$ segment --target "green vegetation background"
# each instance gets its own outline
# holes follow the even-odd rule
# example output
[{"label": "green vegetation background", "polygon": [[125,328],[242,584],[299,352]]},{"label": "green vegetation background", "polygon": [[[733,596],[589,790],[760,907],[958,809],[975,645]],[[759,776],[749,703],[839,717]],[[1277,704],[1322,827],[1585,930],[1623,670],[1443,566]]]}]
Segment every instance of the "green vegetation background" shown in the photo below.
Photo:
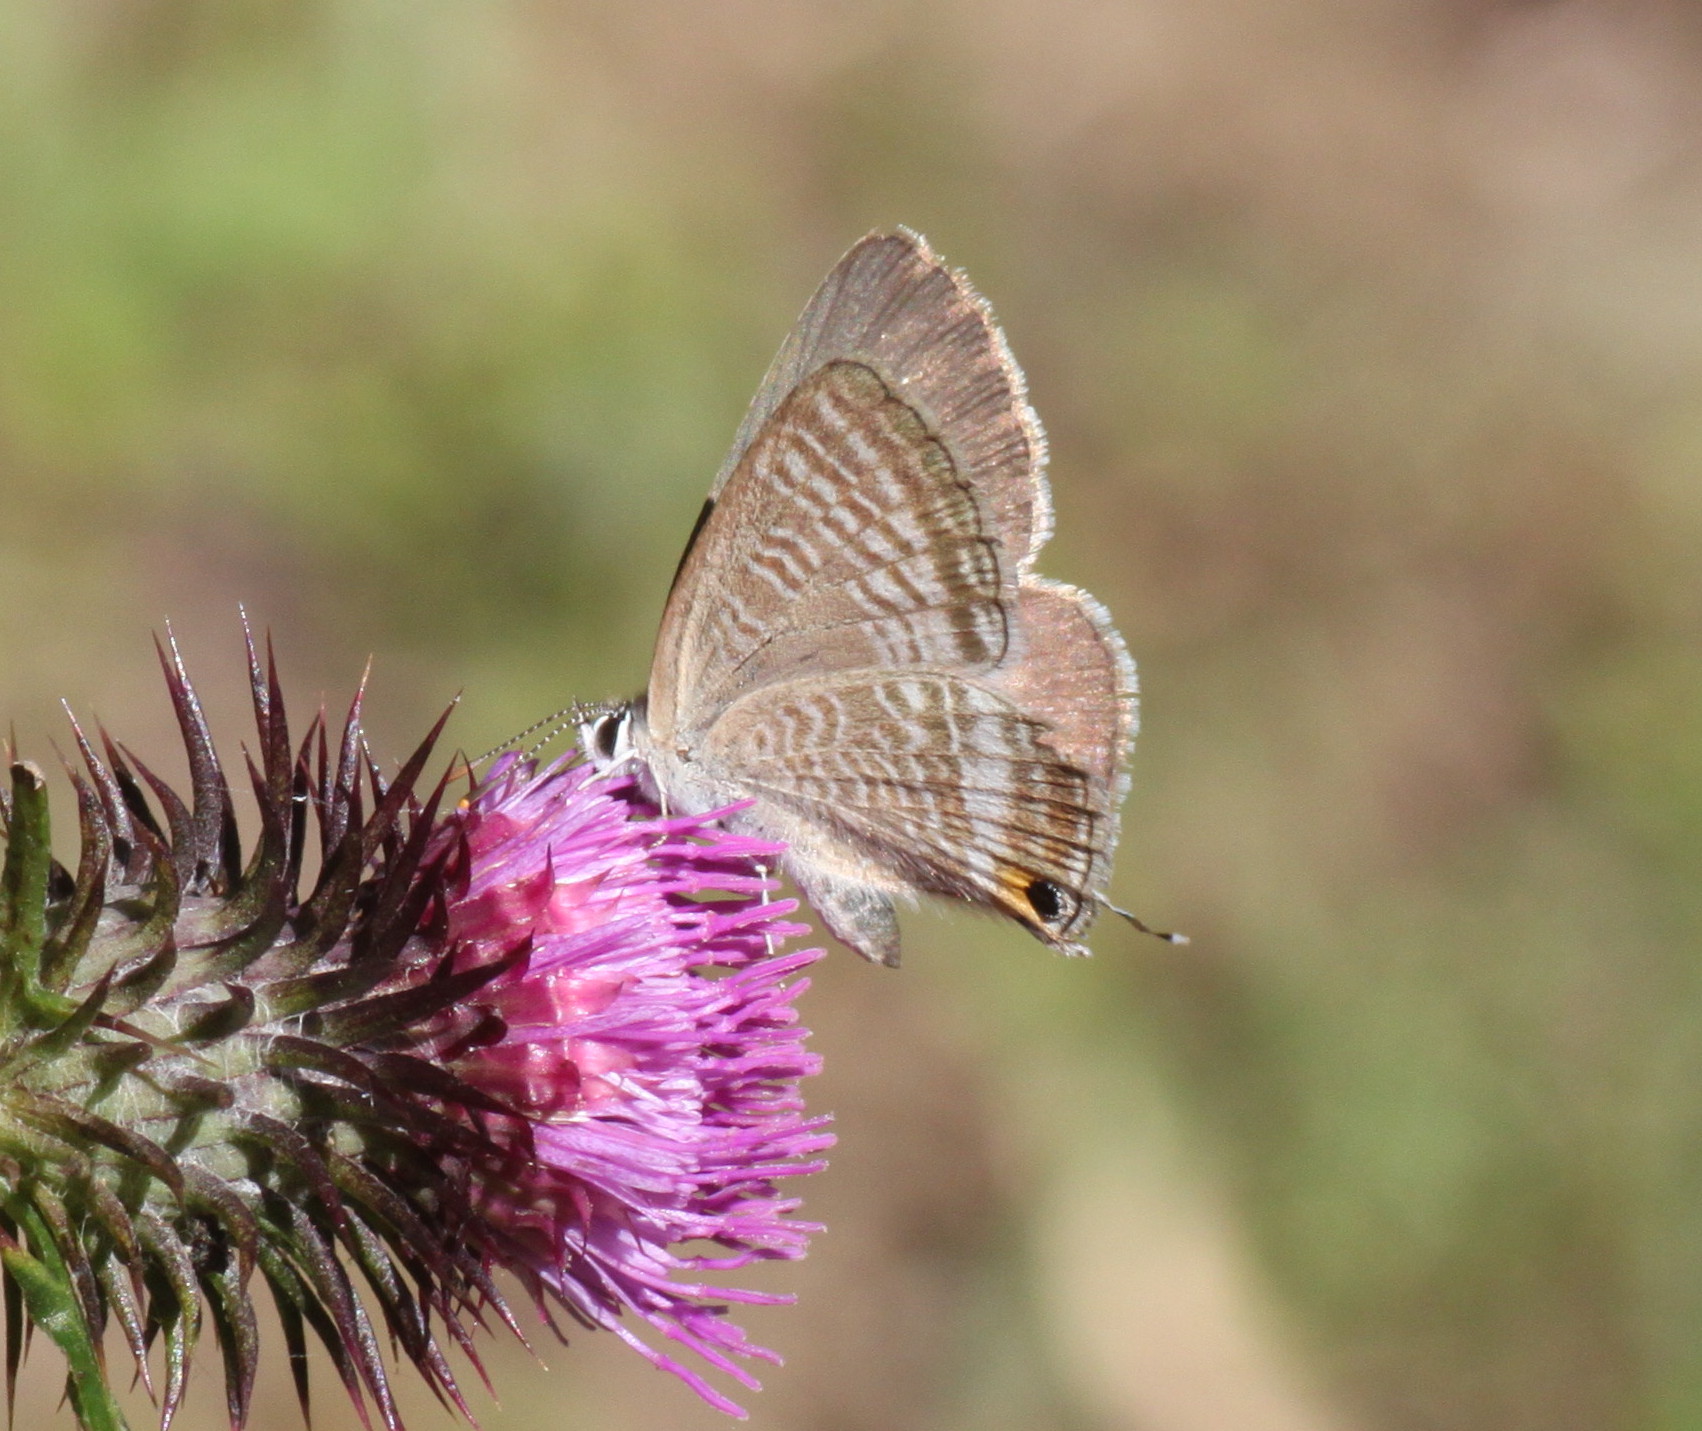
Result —
[{"label": "green vegetation background", "polygon": [[[162,764],[173,747],[148,637],[172,620],[229,747],[244,737],[237,604],[275,634],[296,708],[344,700],[371,652],[376,743],[396,755],[459,690],[454,736],[474,752],[565,702],[638,689],[667,576],[745,402],[791,319],[837,254],[871,226],[920,228],[994,300],[1050,432],[1059,526],[1043,567],[1104,597],[1141,663],[1147,702],[1116,894],[1195,940],[1176,951],[1104,925],[1093,962],[1065,964],[1003,927],[930,909],[910,919],[900,975],[833,954],[806,1003],[828,1066],[812,1100],[839,1117],[834,1167],[807,1188],[807,1213],[829,1224],[807,1263],[769,1277],[801,1303],[745,1320],[784,1355],[750,1421],[775,1431],[1238,1431],[1702,1427],[1702,133],[1702,22],[1682,3],[1351,4],[1341,0],[639,0],[623,5],[350,0],[0,2],[0,695],[26,753],[51,761],[62,696]],[[476,1403],[489,1428],[710,1428],[721,1421],[607,1337],[545,1355],[491,1344],[502,1407]],[[52,1350],[37,1347],[19,1424],[57,1424]],[[256,1428],[299,1424],[284,1368],[273,1360]],[[213,1366],[206,1367],[188,1431],[223,1424]],[[316,1427],[354,1425],[322,1373]],[[450,1424],[413,1394],[415,1427]]]}]

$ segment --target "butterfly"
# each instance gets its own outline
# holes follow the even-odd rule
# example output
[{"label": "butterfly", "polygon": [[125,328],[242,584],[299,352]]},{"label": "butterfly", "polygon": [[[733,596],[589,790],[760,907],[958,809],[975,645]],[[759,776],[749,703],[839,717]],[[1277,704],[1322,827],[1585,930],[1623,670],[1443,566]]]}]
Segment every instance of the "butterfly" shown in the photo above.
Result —
[{"label": "butterfly", "polygon": [[1034,575],[1031,565],[1052,530],[1043,434],[1005,340],[986,303],[913,232],[874,232],[853,246],[822,283],[769,369],[716,479],[678,566],[658,630],[647,693],[582,722],[582,746],[600,769],[636,766],[643,787],[667,808],[696,815],[747,801],[726,824],[785,844],[784,868],[833,935],[869,959],[896,966],[901,950],[894,900],[926,891],[1006,915],[1062,954],[1085,954],[1083,938],[1105,900],[1137,711],[1135,668],[1105,609],[1084,591]]}]

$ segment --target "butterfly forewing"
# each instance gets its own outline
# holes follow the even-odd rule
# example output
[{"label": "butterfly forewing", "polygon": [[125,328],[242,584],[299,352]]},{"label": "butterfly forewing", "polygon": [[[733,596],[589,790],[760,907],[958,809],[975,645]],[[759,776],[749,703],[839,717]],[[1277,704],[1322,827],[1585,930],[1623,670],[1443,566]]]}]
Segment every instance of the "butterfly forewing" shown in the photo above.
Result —
[{"label": "butterfly forewing", "polygon": [[989,533],[999,538],[1013,571],[1025,568],[1051,531],[1051,508],[1043,476],[1046,442],[1027,399],[1024,381],[986,302],[915,233],[901,230],[867,236],[845,255],[817,291],[769,368],[717,479],[716,490],[726,483],[757,435],[796,386],[827,363],[848,358],[866,365],[921,416],[948,449],[960,478],[974,489],[991,517]]},{"label": "butterfly forewing", "polygon": [[675,588],[652,683],[651,716],[689,741],[739,694],[801,672],[936,666],[965,672],[990,669],[1006,654],[1009,586],[972,489],[959,480],[946,450],[868,368],[840,360],[802,381],[761,431],[725,485]]}]

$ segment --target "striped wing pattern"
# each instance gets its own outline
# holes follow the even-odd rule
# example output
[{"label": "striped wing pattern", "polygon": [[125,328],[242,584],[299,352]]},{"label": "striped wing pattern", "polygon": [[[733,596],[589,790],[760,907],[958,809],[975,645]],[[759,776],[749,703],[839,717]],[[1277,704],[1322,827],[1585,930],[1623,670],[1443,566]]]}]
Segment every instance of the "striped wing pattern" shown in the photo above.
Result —
[{"label": "striped wing pattern", "polygon": [[688,603],[677,626],[677,650],[656,668],[672,682],[653,680],[651,720],[668,718],[688,741],[740,694],[801,672],[936,667],[969,673],[991,669],[1007,652],[1006,600],[996,546],[987,536],[974,492],[960,480],[944,447],[868,367],[842,360],[826,366],[790,393],[727,482],[675,589]]},{"label": "striped wing pattern", "polygon": [[1000,539],[1011,569],[1025,569],[1051,532],[1050,498],[1044,478],[1045,438],[1026,397],[1025,381],[986,302],[914,232],[872,233],[851,248],[822,283],[774,359],[741,426],[713,489],[718,493],[791,392],[829,362],[852,359],[880,374],[892,393],[920,415],[931,433],[948,451],[960,478],[972,486],[991,518],[990,534]]},{"label": "striped wing pattern", "polygon": [[[1092,917],[1079,894],[1101,883],[1106,866],[1104,794],[1090,774],[1064,760],[1046,743],[1047,727],[982,685],[946,673],[872,674],[860,681],[804,679],[755,694],[731,706],[716,723],[703,756],[723,768],[737,769],[745,787],[864,852],[879,852],[921,890],[995,905],[1051,941],[1069,938]],[[1040,918],[1029,890],[1037,880],[1056,886],[1060,906]]]}]

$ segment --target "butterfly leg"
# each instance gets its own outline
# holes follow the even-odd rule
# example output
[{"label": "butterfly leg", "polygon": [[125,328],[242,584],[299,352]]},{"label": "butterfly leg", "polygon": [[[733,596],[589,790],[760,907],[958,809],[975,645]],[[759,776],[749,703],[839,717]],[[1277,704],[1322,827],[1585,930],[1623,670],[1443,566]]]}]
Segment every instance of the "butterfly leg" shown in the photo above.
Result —
[{"label": "butterfly leg", "polygon": [[[756,862],[755,867],[761,885],[759,900],[761,906],[766,907],[771,903],[769,883],[772,870],[766,863]],[[772,934],[765,930],[764,936],[766,953],[770,958],[776,953],[776,947]]]}]

